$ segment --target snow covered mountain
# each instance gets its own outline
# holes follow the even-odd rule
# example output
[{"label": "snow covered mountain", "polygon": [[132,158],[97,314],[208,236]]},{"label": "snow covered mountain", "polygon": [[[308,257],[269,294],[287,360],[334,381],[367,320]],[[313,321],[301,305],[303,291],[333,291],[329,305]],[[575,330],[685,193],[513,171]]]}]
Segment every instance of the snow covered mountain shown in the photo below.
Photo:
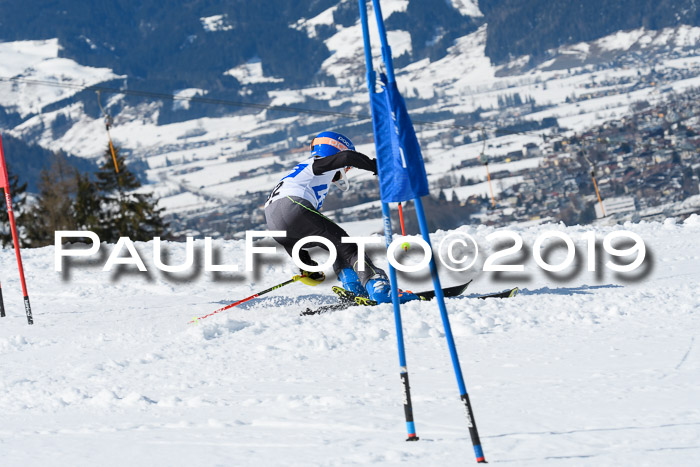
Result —
[{"label": "snow covered mountain", "polygon": [[[230,231],[223,225],[242,201],[258,204],[316,132],[332,127],[350,134],[360,150],[372,153],[360,28],[354,1],[318,1],[299,9],[294,2],[273,2],[278,11],[268,26],[275,34],[260,34],[259,25],[265,9],[236,3],[236,15],[223,3],[200,1],[147,22],[149,8],[159,8],[147,2],[129,14],[110,4],[106,11],[79,15],[79,23],[56,22],[49,27],[4,4],[6,16],[42,29],[8,27],[0,47],[0,123],[9,133],[25,141],[93,160],[105,150],[106,136],[96,93],[86,88],[97,84],[108,88],[172,93],[175,101],[152,95],[130,95],[102,92],[102,103],[114,119],[113,138],[126,154],[148,167],[145,175],[180,229],[229,237],[244,225]],[[543,42],[531,50],[522,48],[531,31],[513,27],[513,18],[531,11],[543,12],[542,2],[477,2],[462,0],[435,3],[416,0],[384,0],[382,6],[397,67],[397,81],[409,104],[428,161],[427,170],[434,186],[455,167],[476,158],[484,149],[478,139],[486,132],[490,157],[504,156],[529,144],[543,145],[542,134],[570,134],[627,114],[636,101],[655,102],[698,85],[699,58],[696,45],[700,34],[690,7],[678,3],[676,20],[646,21],[655,12],[632,0],[625,6],[641,11],[634,19],[619,19],[620,26],[634,28],[617,32],[614,20],[580,19],[578,33],[543,31]],[[548,10],[549,24],[563,24],[570,13],[569,2],[558,2]],[[59,10],[71,17],[76,14],[75,2],[63,0]],[[221,106],[185,100],[197,96],[225,102]],[[503,49],[505,31],[511,29],[516,47]],[[517,166],[502,168],[514,171],[540,163],[535,157]],[[295,109],[334,111],[340,115],[306,114]],[[486,196],[489,188],[482,183],[467,192]],[[588,12],[600,2],[573,2]],[[519,180],[502,179],[497,193]],[[248,103],[277,106],[267,110],[244,106]],[[244,226],[255,226],[261,219],[252,216]],[[77,32],[75,24],[92,33],[94,37]],[[105,19],[114,16],[113,26],[105,28]],[[373,30],[375,60],[380,57]],[[456,177],[478,175],[463,170]],[[538,12],[533,22],[546,23]],[[164,79],[163,72],[167,69],[174,79]],[[524,125],[532,130],[513,132]],[[352,181],[368,181],[366,175]],[[201,224],[214,225],[203,231]]]},{"label": "snow covered mountain", "polygon": [[[313,289],[298,283],[190,326],[189,320],[289,278],[295,271],[289,260],[264,259],[256,274],[208,274],[200,266],[180,274],[164,274],[153,268],[151,242],[136,245],[150,273],[138,273],[133,265],[114,273],[101,271],[105,258],[88,263],[75,261],[64,274],[54,272],[54,247],[27,250],[23,253],[35,324],[27,327],[13,251],[0,249],[0,266],[7,316],[0,319],[0,452],[6,466],[285,465],[469,465],[474,459],[436,304],[411,302],[402,308],[413,403],[419,443],[406,443],[393,313],[390,304],[300,318],[300,310],[333,300],[328,282]],[[467,276],[476,278],[464,297],[446,300],[457,347],[487,460],[526,466],[624,466],[655,465],[694,466],[700,462],[700,410],[696,401],[700,385],[700,354],[697,342],[700,271],[700,217],[694,216],[682,222],[627,224],[623,228],[642,236],[648,255],[640,271],[620,276],[604,265],[611,258],[598,248],[598,272],[587,272],[586,236],[594,231],[599,239],[620,227],[595,228],[554,225],[516,229],[528,247],[548,229],[570,235],[578,249],[576,263],[560,273],[543,273],[528,254],[524,273],[487,274],[475,267]],[[219,241],[222,264],[241,264],[244,241]],[[468,296],[520,285],[522,293],[513,299],[476,300]],[[464,227],[455,232],[439,232],[432,237],[436,244],[450,233],[469,233],[482,242],[495,229]],[[166,243],[172,265],[184,263],[183,243]],[[465,278],[443,275],[443,284],[450,285]],[[554,265],[565,255],[559,249],[548,260]],[[430,279],[418,277],[413,285],[424,289]]]}]

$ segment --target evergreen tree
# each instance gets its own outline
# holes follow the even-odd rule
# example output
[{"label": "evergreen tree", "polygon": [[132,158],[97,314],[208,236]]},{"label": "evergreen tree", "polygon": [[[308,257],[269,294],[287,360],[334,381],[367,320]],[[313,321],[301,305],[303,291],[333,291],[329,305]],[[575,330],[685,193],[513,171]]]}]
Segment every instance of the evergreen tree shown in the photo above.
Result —
[{"label": "evergreen tree", "polygon": [[[9,175],[10,191],[12,197],[13,211],[20,238],[20,246],[24,246],[21,233],[23,223],[27,215],[25,208],[26,200],[26,193],[27,183],[19,184],[19,177],[16,175]],[[5,191],[3,187],[0,191],[0,245],[4,246],[9,245],[13,242],[5,198]]]},{"label": "evergreen tree", "polygon": [[[149,241],[155,236],[162,236],[166,226],[161,217],[162,210],[156,207],[157,202],[151,194],[136,192],[142,186],[135,174],[128,169],[123,158],[115,147],[119,174],[115,172],[111,152],[108,148],[102,165],[96,175],[94,183],[89,174],[82,174],[67,164],[67,159],[59,154],[55,155],[50,169],[40,172],[39,196],[30,210],[24,210],[26,184],[20,186],[16,177],[11,177],[11,190],[18,227],[22,226],[25,240],[23,246],[38,247],[53,244],[56,230],[89,230],[98,234],[103,241],[116,242],[120,236],[127,236],[136,241]],[[0,240],[4,244],[11,242],[11,235],[7,221],[7,214],[0,210]]]},{"label": "evergreen tree", "polygon": [[589,224],[596,219],[595,204],[590,203],[585,206],[580,215],[578,222],[580,225],[584,225]]},{"label": "evergreen tree", "polygon": [[55,156],[49,170],[42,170],[40,174],[39,187],[39,196],[36,203],[28,214],[26,222],[26,235],[27,245],[33,247],[47,246],[54,243],[55,230],[75,230],[76,226],[72,206],[76,190],[75,180],[76,170],[68,165],[65,157]]},{"label": "evergreen tree", "polygon": [[108,146],[104,154],[103,162],[96,175],[97,179],[95,186],[102,196],[103,206],[103,215],[98,233],[102,241],[116,242],[119,237],[128,237],[134,241],[149,241],[155,236],[163,236],[166,226],[161,216],[163,209],[157,207],[157,202],[150,193],[138,193],[141,184],[135,174],[129,170],[118,147],[114,147],[119,173],[115,169],[111,151]]},{"label": "evergreen tree", "polygon": [[102,205],[99,191],[95,183],[91,181],[89,175],[85,174],[76,173],[75,183],[76,185],[76,196],[73,204],[73,208],[77,230],[87,230],[95,232],[101,232],[101,224],[103,220]]}]

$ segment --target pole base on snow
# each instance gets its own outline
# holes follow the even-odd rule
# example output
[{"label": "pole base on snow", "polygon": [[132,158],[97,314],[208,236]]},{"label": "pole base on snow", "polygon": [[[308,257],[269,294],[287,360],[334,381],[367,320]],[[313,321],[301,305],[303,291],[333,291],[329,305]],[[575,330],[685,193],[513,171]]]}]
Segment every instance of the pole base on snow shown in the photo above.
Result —
[{"label": "pole base on snow", "polygon": [[[409,380],[406,366],[402,366],[400,375],[402,382],[404,398],[404,408],[408,437],[405,441],[418,441],[419,437],[417,435],[413,415],[412,403],[411,401]],[[402,359],[405,363],[405,355],[402,355]],[[398,304],[398,300],[394,303]],[[403,344],[403,337],[401,340]],[[401,332],[401,338],[403,335]]]},{"label": "pole base on snow", "polygon": [[25,310],[27,318],[28,324],[31,325],[33,324],[33,317],[29,300],[29,296],[25,296],[24,299]]},{"label": "pole base on snow", "polygon": [[474,417],[469,397],[467,393],[465,393],[460,396],[461,401],[463,402],[470,434],[477,463],[487,463],[484,455]]}]

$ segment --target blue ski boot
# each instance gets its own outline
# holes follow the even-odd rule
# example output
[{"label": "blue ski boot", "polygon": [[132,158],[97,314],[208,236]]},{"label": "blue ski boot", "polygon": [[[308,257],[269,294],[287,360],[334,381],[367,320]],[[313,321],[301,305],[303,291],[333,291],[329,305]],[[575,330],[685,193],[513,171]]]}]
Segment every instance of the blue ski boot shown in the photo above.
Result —
[{"label": "blue ski boot", "polygon": [[[389,281],[383,277],[377,277],[367,282],[366,287],[370,299],[376,301],[378,304],[391,302],[391,287]],[[407,291],[403,291],[399,289],[399,302],[402,303],[415,300],[419,300],[420,296]]]},{"label": "blue ski boot", "polygon": [[360,280],[356,272],[351,268],[343,268],[338,274],[338,279],[341,281],[343,288],[357,296],[367,297],[367,292],[362,285]]}]

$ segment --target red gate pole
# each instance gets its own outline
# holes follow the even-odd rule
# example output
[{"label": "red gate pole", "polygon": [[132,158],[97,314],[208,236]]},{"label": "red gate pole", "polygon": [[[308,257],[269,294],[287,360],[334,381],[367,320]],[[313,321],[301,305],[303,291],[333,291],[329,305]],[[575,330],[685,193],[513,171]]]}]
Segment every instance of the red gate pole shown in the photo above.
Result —
[{"label": "red gate pole", "polygon": [[33,318],[31,310],[22,263],[18,237],[12,205],[8,175],[5,161],[1,135],[0,136],[0,188],[4,188],[8,214],[18,266],[24,299],[25,310],[29,326],[33,324]]}]

